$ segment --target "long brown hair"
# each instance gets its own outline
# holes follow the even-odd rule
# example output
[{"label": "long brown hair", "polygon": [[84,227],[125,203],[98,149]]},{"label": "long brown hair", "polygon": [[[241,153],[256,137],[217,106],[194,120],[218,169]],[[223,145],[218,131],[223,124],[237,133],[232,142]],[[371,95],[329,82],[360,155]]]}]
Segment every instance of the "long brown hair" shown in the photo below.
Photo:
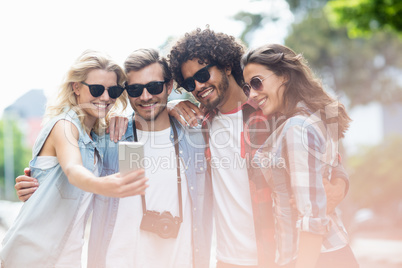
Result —
[{"label": "long brown hair", "polygon": [[[322,120],[327,123],[338,123],[338,139],[344,137],[344,133],[348,128],[351,120],[342,104],[333,98],[324,90],[320,81],[314,75],[301,54],[297,54],[288,47],[278,44],[267,44],[247,52],[242,58],[241,63],[243,69],[248,63],[256,63],[264,66],[278,76],[284,76],[286,81],[284,84],[285,89],[283,94],[284,104],[284,112],[285,116],[290,117],[297,113],[304,112],[297,106],[302,100],[310,110],[314,113],[320,111]],[[332,113],[329,116],[328,112]]]}]

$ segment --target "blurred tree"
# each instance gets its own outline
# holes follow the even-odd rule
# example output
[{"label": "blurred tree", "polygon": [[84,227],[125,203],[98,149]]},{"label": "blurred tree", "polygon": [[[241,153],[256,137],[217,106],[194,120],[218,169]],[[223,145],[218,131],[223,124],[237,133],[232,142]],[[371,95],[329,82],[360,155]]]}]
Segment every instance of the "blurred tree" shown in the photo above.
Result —
[{"label": "blurred tree", "polygon": [[322,79],[326,85],[337,92],[344,92],[349,99],[351,106],[368,103],[372,101],[378,101],[385,103],[397,101],[402,102],[402,84],[399,78],[402,74],[402,44],[395,34],[382,32],[376,33],[369,39],[358,38],[354,39],[348,38],[346,27],[333,29],[321,8],[317,10],[311,10],[304,20],[297,24],[293,25],[290,35],[285,39],[285,44],[298,53],[303,53],[304,57],[308,60],[310,65]]},{"label": "blurred tree", "polygon": [[275,5],[275,2],[281,2],[286,1],[290,10],[296,17],[296,21],[302,19],[309,11],[309,10],[323,7],[327,2],[329,0],[250,0],[250,2],[259,2],[263,1],[271,4],[268,12],[259,12],[255,13],[246,11],[242,11],[233,16],[233,19],[244,23],[245,27],[239,37],[247,46],[249,46],[253,33],[257,30],[261,28],[268,23],[275,23],[279,18],[279,14],[278,9],[282,5]]},{"label": "blurred tree", "polygon": [[393,137],[388,137],[382,144],[361,150],[361,153],[349,158],[349,165],[351,169],[350,178],[351,187],[350,196],[360,207],[372,207],[380,210],[384,209],[384,205],[394,202],[401,199],[402,179],[402,156],[400,152],[402,151],[402,136],[395,136]]},{"label": "blurred tree", "polygon": [[[5,156],[5,140],[4,125],[5,121],[8,125],[7,126],[8,129],[12,129],[13,153],[14,174],[16,174],[15,176],[22,174],[25,167],[27,167],[31,158],[31,149],[27,147],[24,143],[24,139],[23,134],[18,127],[17,122],[8,120],[7,121],[1,120],[0,123],[0,191],[0,196],[4,193],[5,177],[5,158],[10,156]],[[13,187],[13,193],[8,193],[4,196],[13,196],[16,200],[16,195]],[[14,183],[12,181],[12,186]]]},{"label": "blurred tree", "polygon": [[247,11],[241,11],[234,15],[233,18],[234,20],[242,22],[245,26],[242,32],[239,37],[243,42],[247,46],[249,46],[255,32],[260,29],[265,25],[269,23],[274,23],[280,21],[280,11],[281,7],[280,3],[284,2],[284,0],[272,0],[268,1],[260,0],[250,0],[250,2],[265,2],[269,3],[269,7],[263,9],[265,12],[256,12],[258,13]]},{"label": "blurred tree", "polygon": [[[379,101],[383,103],[394,102],[402,102],[402,81],[397,78],[402,76],[402,44],[397,35],[389,32],[375,32],[371,37],[351,39],[348,36],[346,27],[340,27],[334,28],[329,22],[327,15],[323,10],[328,0],[287,0],[290,10],[295,14],[296,18],[285,44],[300,53],[304,54],[310,65],[323,80],[326,86],[338,93],[344,92],[349,99],[352,106],[368,103],[372,101]],[[275,17],[268,14],[244,12],[240,12],[234,16],[235,20],[242,21],[247,25],[240,36],[247,45],[253,32],[261,27],[264,23],[273,22]],[[264,0],[251,0],[251,2],[262,1]],[[344,2],[357,2],[353,0]],[[272,10],[272,14],[278,13]]]},{"label": "blurred tree", "polygon": [[348,1],[342,0],[333,0],[328,2],[326,9],[331,19],[336,25],[345,26],[348,28],[348,32],[351,37],[365,36],[369,36],[376,32],[385,30],[398,33],[402,36],[402,0],[352,0]]},{"label": "blurred tree", "polygon": [[[323,81],[326,86],[338,93],[344,92],[350,101],[350,106],[364,104],[374,101],[385,103],[402,102],[402,44],[400,40],[402,13],[402,0],[332,0],[286,0],[295,17],[295,21],[284,43],[298,53],[302,53],[308,61],[310,66]],[[402,149],[402,137],[388,138],[380,145],[372,147],[349,159],[348,164],[352,167],[351,178],[351,189],[349,195],[359,207],[376,207],[382,209],[384,205],[401,199],[400,189],[402,189],[402,157],[400,153]],[[265,23],[273,22],[269,18],[265,19],[266,14],[261,13],[244,12],[236,15],[233,19],[247,23],[241,36],[247,44],[251,41],[252,33],[261,27]],[[378,10],[370,10],[371,14],[364,18],[364,12],[355,15],[347,14],[338,15],[333,8],[331,2],[341,2],[346,5],[363,3],[376,4]],[[371,18],[370,25],[371,34],[360,38],[350,39],[348,35],[351,26],[358,26],[357,21],[360,15],[364,19]],[[346,26],[339,23],[335,25],[329,22],[328,15],[334,20],[339,16],[344,24],[350,20],[352,24]],[[376,16],[383,16],[379,20]]]},{"label": "blurred tree", "polygon": [[[236,21],[241,21],[245,24],[245,28],[242,32],[239,38],[244,42],[246,46],[249,46],[248,37],[251,34],[256,30],[262,27],[262,23],[265,16],[262,14],[255,14],[248,12],[243,11],[238,13],[233,17]],[[271,18],[272,20],[276,20],[278,18]],[[258,1],[260,0],[255,0]]]}]

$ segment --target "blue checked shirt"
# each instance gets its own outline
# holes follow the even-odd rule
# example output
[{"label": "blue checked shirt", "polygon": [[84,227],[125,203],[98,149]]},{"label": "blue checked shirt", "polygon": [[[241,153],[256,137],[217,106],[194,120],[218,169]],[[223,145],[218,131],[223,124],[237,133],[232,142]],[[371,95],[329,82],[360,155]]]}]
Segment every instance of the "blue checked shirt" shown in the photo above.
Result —
[{"label": "blue checked shirt", "polygon": [[[321,120],[319,114],[299,114],[288,119],[269,137],[264,145],[257,151],[254,160],[261,169],[272,191],[273,206],[275,221],[276,262],[281,265],[286,264],[297,258],[299,232],[308,232],[324,236],[321,252],[330,252],[341,248],[348,244],[347,232],[336,212],[327,216],[326,207],[327,201],[322,179],[326,177],[330,178],[332,168],[338,165],[337,137],[336,127],[324,124]],[[289,201],[293,193],[297,208],[293,208]]]}]

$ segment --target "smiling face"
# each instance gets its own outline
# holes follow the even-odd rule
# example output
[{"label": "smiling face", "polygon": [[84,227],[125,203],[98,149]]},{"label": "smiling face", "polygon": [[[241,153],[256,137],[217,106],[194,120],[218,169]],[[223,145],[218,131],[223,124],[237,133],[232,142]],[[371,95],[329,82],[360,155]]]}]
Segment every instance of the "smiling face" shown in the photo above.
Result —
[{"label": "smiling face", "polygon": [[[77,102],[86,115],[84,123],[90,130],[95,123],[96,119],[104,118],[113,106],[117,100],[110,98],[107,90],[104,91],[100,97],[93,97],[91,94],[88,86],[78,82],[75,82],[73,87]],[[111,72],[104,70],[99,69],[95,69],[90,71],[87,75],[86,81],[82,81],[90,85],[103,85],[106,89],[110,87],[117,85],[117,76],[115,72]]]},{"label": "smiling face", "polygon": [[[210,110],[217,108],[222,105],[228,91],[229,83],[228,79],[224,72],[220,71],[217,66],[213,66],[207,69],[210,75],[210,79],[203,83],[195,80],[195,90],[191,92],[198,102],[199,101],[205,107]],[[184,79],[186,79],[195,76],[193,75],[208,64],[200,64],[197,59],[193,59],[187,61],[182,64],[181,69],[182,74]]]},{"label": "smiling face", "polygon": [[250,86],[250,92],[249,99],[256,103],[262,111],[264,115],[269,115],[277,112],[281,112],[284,106],[283,94],[285,87],[284,85],[285,81],[285,77],[275,75],[272,71],[260,64],[254,63],[250,63],[245,66],[243,71],[245,82],[249,84],[252,79],[258,77],[262,81],[262,85],[259,90],[257,90]]},{"label": "smiling face", "polygon": [[[172,82],[164,83],[164,89],[160,94],[154,95],[150,94],[145,87],[140,97],[129,97],[130,103],[136,114],[136,115],[140,117],[146,121],[153,121],[154,124],[158,124],[159,121],[166,119],[167,118],[160,118],[162,113],[167,116],[167,112],[166,107],[168,96],[172,89]],[[136,84],[140,84],[144,85],[150,82],[155,81],[164,81],[163,71],[161,65],[158,63],[153,63],[138,71],[131,71],[127,74],[128,82],[127,80],[128,85]],[[168,119],[167,121],[168,125],[169,123]]]}]

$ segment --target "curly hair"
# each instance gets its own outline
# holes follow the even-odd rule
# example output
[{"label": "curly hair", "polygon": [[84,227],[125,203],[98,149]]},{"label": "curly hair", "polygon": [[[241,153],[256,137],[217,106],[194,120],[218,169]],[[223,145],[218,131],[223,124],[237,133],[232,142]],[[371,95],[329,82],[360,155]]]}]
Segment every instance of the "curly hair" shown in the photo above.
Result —
[{"label": "curly hair", "polygon": [[199,28],[191,32],[187,33],[180,39],[176,43],[172,48],[168,57],[173,77],[180,87],[184,80],[181,70],[182,64],[189,60],[198,59],[200,64],[215,63],[220,68],[230,67],[233,75],[238,85],[242,87],[244,80],[242,70],[240,65],[240,61],[245,49],[243,44],[232,36],[222,33],[216,33],[208,28],[202,30]]},{"label": "curly hair", "polygon": [[285,102],[285,109],[284,114],[288,117],[292,116],[299,112],[303,112],[296,106],[300,101],[304,101],[308,108],[313,111],[318,111],[328,115],[322,117],[325,123],[337,123],[338,127],[338,139],[343,138],[345,132],[348,128],[351,121],[344,106],[329,95],[323,88],[320,80],[315,77],[312,71],[307,64],[307,62],[301,54],[297,54],[288,47],[278,44],[268,44],[252,50],[243,55],[241,62],[242,68],[251,63],[261,64],[278,76],[284,76],[288,79],[285,83],[285,90],[283,94],[283,98]]}]

